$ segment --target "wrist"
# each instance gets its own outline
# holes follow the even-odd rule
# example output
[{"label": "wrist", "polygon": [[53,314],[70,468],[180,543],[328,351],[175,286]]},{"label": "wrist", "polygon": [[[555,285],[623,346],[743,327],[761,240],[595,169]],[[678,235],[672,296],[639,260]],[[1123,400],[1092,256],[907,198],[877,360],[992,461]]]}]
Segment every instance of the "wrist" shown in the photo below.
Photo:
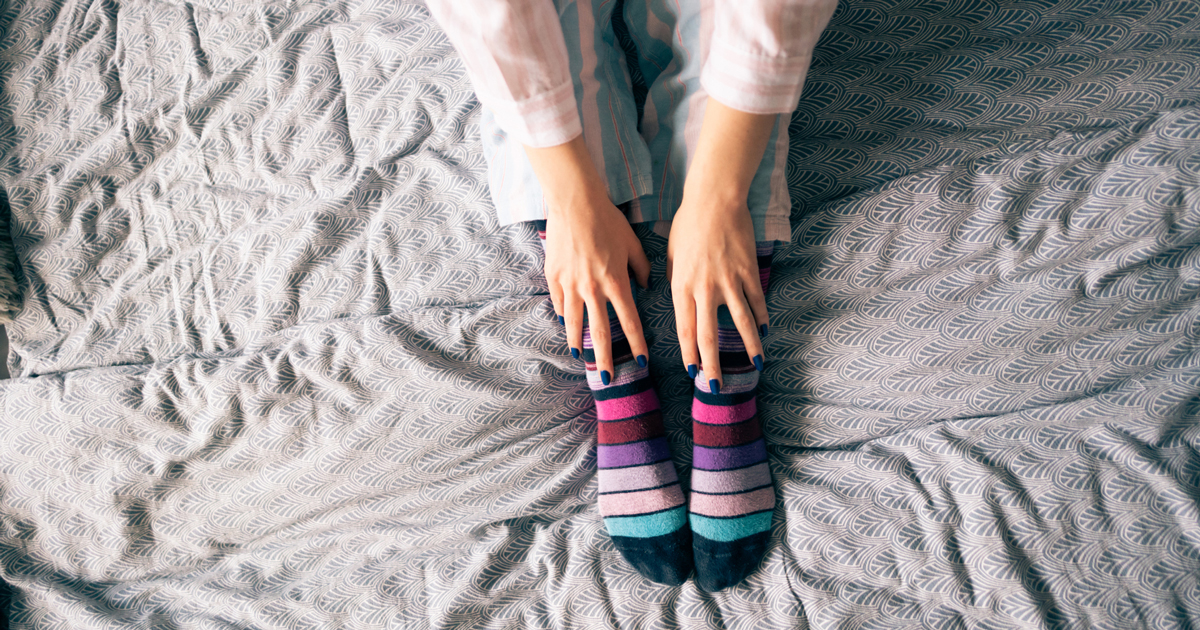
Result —
[{"label": "wrist", "polygon": [[694,206],[711,208],[715,211],[729,213],[744,211],[752,182],[760,166],[770,134],[776,123],[777,116],[746,113],[726,106],[710,97],[706,102],[702,127],[696,149],[689,165],[684,190],[684,199],[699,202]]},{"label": "wrist", "polygon": [[693,212],[698,211],[718,219],[725,220],[747,212],[747,204],[749,195],[750,181],[744,181],[727,170],[723,171],[718,168],[708,168],[703,164],[693,164],[685,181],[681,203],[681,209],[688,208]]},{"label": "wrist", "polygon": [[712,219],[720,221],[726,221],[749,213],[747,203],[748,191],[735,186],[705,185],[685,185],[679,211],[689,220],[699,220]]},{"label": "wrist", "polygon": [[596,182],[589,181],[585,178],[579,178],[568,181],[564,178],[558,178],[549,186],[543,185],[543,194],[546,204],[546,211],[549,219],[559,218],[569,216],[577,216],[594,208],[598,202],[608,200],[607,190]]},{"label": "wrist", "polygon": [[607,190],[600,177],[582,137],[578,136],[569,142],[551,147],[541,148],[526,147],[526,151],[543,192],[548,208],[547,212],[552,216],[561,216],[582,206],[588,206],[598,200],[608,200]]}]

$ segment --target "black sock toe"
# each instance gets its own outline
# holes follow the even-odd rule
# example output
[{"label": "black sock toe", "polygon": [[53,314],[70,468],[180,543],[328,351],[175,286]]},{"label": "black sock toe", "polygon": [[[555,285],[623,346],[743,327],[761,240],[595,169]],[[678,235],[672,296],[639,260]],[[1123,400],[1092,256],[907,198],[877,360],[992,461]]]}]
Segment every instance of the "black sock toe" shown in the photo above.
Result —
[{"label": "black sock toe", "polygon": [[693,570],[693,546],[691,529],[685,526],[669,534],[648,538],[641,538],[617,536],[612,537],[614,544],[628,563],[634,567],[642,576],[653,582],[670,585],[679,585],[685,582]]},{"label": "black sock toe", "polygon": [[757,534],[729,542],[714,541],[695,534],[693,543],[698,587],[705,592],[716,592],[739,583],[756,568],[764,555],[770,542],[770,531],[765,531]]}]

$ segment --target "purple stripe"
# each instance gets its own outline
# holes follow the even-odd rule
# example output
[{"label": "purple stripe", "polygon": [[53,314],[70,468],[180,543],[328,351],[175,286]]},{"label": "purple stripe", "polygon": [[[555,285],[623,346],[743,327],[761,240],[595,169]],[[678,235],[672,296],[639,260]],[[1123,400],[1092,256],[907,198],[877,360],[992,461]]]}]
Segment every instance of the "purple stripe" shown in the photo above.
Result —
[{"label": "purple stripe", "polygon": [[[610,330],[610,343],[615,343],[626,338],[618,318],[614,315],[609,318]],[[584,348],[594,349],[591,333],[590,326],[585,316],[585,324],[582,330]]]},{"label": "purple stripe", "polygon": [[745,346],[740,333],[736,328],[726,328],[718,326],[718,350],[725,352],[745,351]]},{"label": "purple stripe", "polygon": [[727,448],[710,448],[698,446],[694,446],[693,456],[693,467],[707,470],[721,470],[739,468],[766,460],[765,440],[761,439],[743,446]]},{"label": "purple stripe", "polygon": [[668,458],[670,454],[668,442],[665,436],[653,439],[622,445],[614,446],[598,445],[597,450],[598,464],[599,468],[608,468],[643,465],[651,463]]},{"label": "purple stripe", "polygon": [[739,337],[735,339],[726,340],[719,342],[718,349],[721,352],[733,352],[746,351],[746,348],[742,339]]},{"label": "purple stripe", "polygon": [[729,328],[718,326],[718,343],[734,341],[741,342],[741,337],[740,332],[735,328]]}]

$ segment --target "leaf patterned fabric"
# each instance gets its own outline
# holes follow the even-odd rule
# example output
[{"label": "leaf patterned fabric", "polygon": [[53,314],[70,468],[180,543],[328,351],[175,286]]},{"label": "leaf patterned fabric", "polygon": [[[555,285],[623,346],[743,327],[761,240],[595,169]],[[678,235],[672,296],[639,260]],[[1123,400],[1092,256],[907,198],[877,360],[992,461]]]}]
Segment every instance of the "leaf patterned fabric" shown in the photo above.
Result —
[{"label": "leaf patterned fabric", "polygon": [[[0,383],[0,576],[14,591],[7,613],[13,628],[1043,628],[1189,628],[1200,622],[1200,7],[1194,2],[863,0],[843,3],[819,45],[790,133],[794,238],[775,252],[760,413],[778,495],[770,550],[744,585],[715,595],[648,584],[619,559],[596,510],[595,414],[579,362],[570,359],[540,276],[541,250],[532,227],[498,228],[487,193],[474,100],[460,62],[421,4],[372,0],[200,1],[9,0],[0,18],[0,186],[9,203],[25,306],[10,327],[15,379]],[[641,229],[657,282],[639,296],[667,431],[688,487],[691,385],[681,371],[664,271],[665,241]]]}]

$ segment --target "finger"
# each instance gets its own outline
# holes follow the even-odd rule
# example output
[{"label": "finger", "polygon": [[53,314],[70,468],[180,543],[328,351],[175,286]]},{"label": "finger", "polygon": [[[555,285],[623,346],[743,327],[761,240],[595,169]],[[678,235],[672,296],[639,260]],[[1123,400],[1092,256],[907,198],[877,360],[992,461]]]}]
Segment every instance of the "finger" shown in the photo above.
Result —
[{"label": "finger", "polygon": [[734,290],[730,290],[727,294],[727,307],[742,340],[748,357],[757,371],[763,371],[763,356],[762,347],[754,316],[742,295]]},{"label": "finger", "polygon": [[638,284],[643,288],[648,288],[649,277],[650,273],[650,264],[639,241],[635,239],[630,250],[629,265],[634,273],[634,277]]},{"label": "finger", "polygon": [[700,362],[696,342],[696,308],[690,292],[682,290],[673,291],[672,296],[676,320],[676,326],[684,367],[690,378],[694,379],[698,371]]},{"label": "finger", "polygon": [[617,293],[612,303],[622,330],[629,346],[630,351],[640,367],[645,367],[648,360],[648,350],[638,312],[630,290],[628,283],[624,283],[624,291],[619,292],[615,286],[610,294]]},{"label": "finger", "polygon": [[552,301],[553,308],[560,325],[565,325],[565,317],[563,303],[563,291],[561,285],[555,282],[550,282],[549,285],[550,296]]},{"label": "finger", "polygon": [[701,359],[701,367],[713,393],[719,393],[719,387],[722,382],[719,357],[717,329],[717,309],[719,305],[710,297],[706,296],[697,302],[697,342]]},{"label": "finger", "polygon": [[596,294],[587,299],[587,306],[591,343],[594,356],[594,363],[603,384],[607,385],[611,379],[613,372],[611,354],[611,338],[607,308],[607,300],[604,295]]},{"label": "finger", "polygon": [[762,285],[758,277],[754,276],[751,280],[744,283],[744,292],[746,300],[753,314],[757,330],[760,337],[765,336],[765,328],[769,322],[769,316]]},{"label": "finger", "polygon": [[584,305],[582,301],[576,294],[566,292],[563,304],[564,308],[563,312],[568,343],[572,357],[578,359],[582,357],[583,341],[582,331],[584,323]]}]

